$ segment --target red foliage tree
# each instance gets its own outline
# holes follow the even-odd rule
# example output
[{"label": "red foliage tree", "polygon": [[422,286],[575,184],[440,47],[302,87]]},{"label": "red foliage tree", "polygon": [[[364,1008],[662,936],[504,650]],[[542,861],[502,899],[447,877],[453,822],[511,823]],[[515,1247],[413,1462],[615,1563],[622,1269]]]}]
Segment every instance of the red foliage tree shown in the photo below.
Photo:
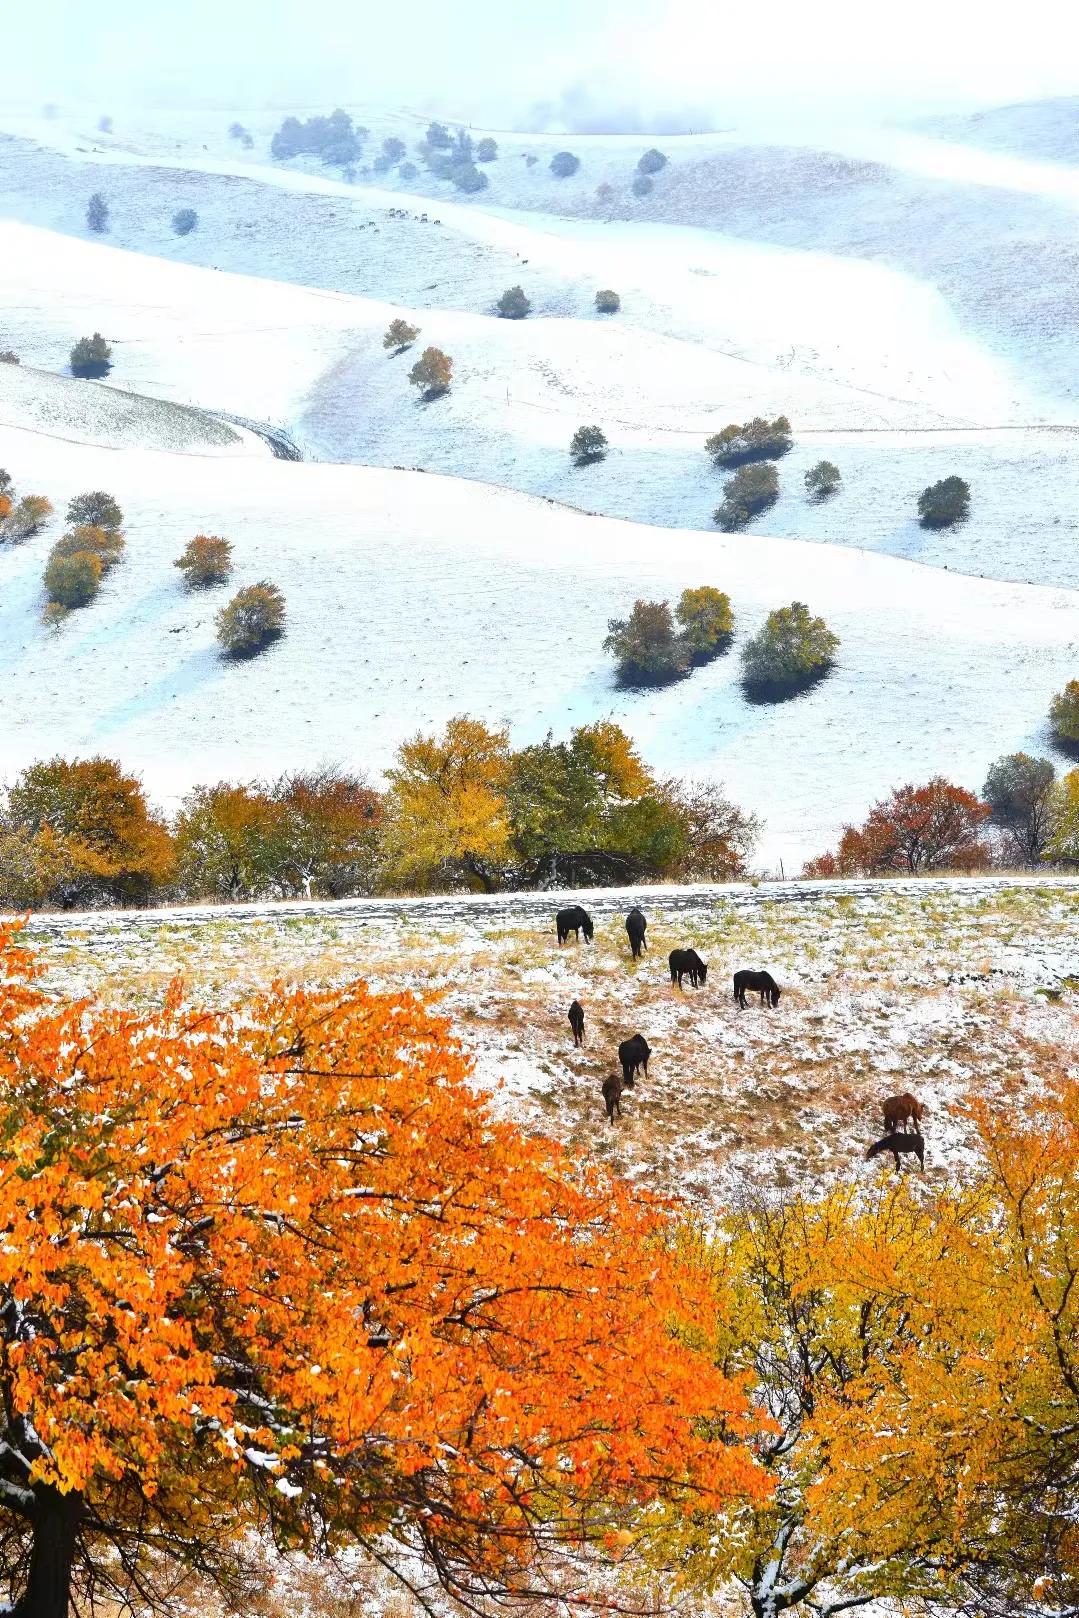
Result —
[{"label": "red foliage tree", "polygon": [[836,851],[806,863],[804,874],[810,877],[877,875],[895,872],[914,874],[938,870],[971,871],[985,869],[990,863],[990,851],[979,835],[991,809],[973,794],[937,776],[922,786],[908,785],[895,789],[888,798],[877,803],[860,828],[846,826]]}]

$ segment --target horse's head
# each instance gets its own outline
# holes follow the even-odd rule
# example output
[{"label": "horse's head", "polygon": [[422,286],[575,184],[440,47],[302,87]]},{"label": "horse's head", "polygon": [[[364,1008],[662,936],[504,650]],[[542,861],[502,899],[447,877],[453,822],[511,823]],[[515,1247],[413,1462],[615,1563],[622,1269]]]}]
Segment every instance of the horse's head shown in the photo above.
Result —
[{"label": "horse's head", "polygon": [[594,927],[592,921],[586,918],[582,924],[582,928],[586,941],[590,943],[593,941],[594,933]]},{"label": "horse's head", "polygon": [[778,1005],[782,990],[777,986],[773,986],[771,998],[773,1007]]},{"label": "horse's head", "polygon": [[706,982],[708,968],[705,963],[701,963],[699,970],[699,978],[702,985]]}]

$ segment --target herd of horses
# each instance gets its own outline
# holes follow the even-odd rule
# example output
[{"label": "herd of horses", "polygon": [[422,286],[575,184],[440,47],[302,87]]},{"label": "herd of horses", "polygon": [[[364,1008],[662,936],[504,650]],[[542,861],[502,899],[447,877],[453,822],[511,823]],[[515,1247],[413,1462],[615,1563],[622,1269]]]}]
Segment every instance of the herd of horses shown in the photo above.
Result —
[{"label": "herd of horses", "polygon": [[[927,1108],[915,1097],[908,1092],[885,1099],[882,1105],[884,1133],[866,1152],[867,1161],[889,1152],[899,1173],[901,1156],[914,1154],[924,1172],[924,1143],[920,1124]],[[608,1076],[602,1082],[602,1096],[609,1124],[622,1115],[621,1098],[625,1090],[632,1090],[640,1073],[647,1079],[651,1049],[642,1035],[637,1033],[619,1043],[618,1052],[621,1073]],[[733,975],[733,998],[740,1009],[747,1009],[747,993],[757,992],[760,1005],[772,1011],[778,1007],[782,991],[768,971],[740,969]],[[683,991],[685,978],[695,990],[706,985],[708,967],[693,947],[672,949],[669,956],[670,984]],[[579,944],[582,933],[587,943],[594,941],[594,924],[585,908],[575,905],[557,912],[556,930],[559,947],[567,943],[571,933]],[[635,906],[626,914],[625,923],[633,960],[638,960],[647,948],[647,921],[641,909]],[[586,1012],[575,997],[567,1012],[575,1047],[584,1045]]]}]

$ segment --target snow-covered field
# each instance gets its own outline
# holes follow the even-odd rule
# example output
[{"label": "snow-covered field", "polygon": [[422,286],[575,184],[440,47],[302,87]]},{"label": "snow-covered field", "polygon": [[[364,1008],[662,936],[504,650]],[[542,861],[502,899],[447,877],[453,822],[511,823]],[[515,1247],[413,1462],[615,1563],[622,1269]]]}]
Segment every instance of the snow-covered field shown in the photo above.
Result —
[{"label": "snow-covered field", "polygon": [[[410,183],[267,160],[274,118],[238,113],[256,137],[248,155],[225,135],[231,115],[117,119],[114,136],[92,134],[94,119],[0,121],[0,345],[19,352],[24,367],[0,366],[0,458],[19,488],[61,502],[85,487],[110,488],[128,514],[128,554],[93,605],[50,632],[40,622],[42,562],[59,526],[0,554],[0,769],[58,750],[115,753],[170,802],[196,779],[266,772],[331,758],[380,771],[403,736],[465,710],[512,724],[517,741],[612,713],[659,769],[718,776],[768,823],[761,860],[795,867],[898,781],[941,772],[977,789],[992,758],[1014,746],[1044,751],[1048,700],[1079,668],[1079,427],[1073,402],[1077,179],[1069,170],[894,129],[662,138],[671,159],[648,199],[625,199],[641,138],[501,135],[489,191],[466,203],[421,171]],[[745,704],[736,653],[663,693],[619,693],[601,645],[607,623],[641,595],[669,597],[706,581],[731,592],[741,641],[773,606],[804,598],[843,638],[836,674],[798,702],[770,709]],[[236,585],[270,577],[288,597],[289,632],[265,657],[240,667],[221,663],[213,645],[214,596],[186,596],[170,563],[197,531],[225,533],[236,544]],[[718,536],[710,521],[723,484],[703,453],[704,436],[730,420],[783,411],[793,419],[796,447],[781,465],[781,502],[745,535]],[[455,359],[451,394],[425,403],[407,383],[412,355],[386,355],[380,335],[398,313]],[[973,514],[961,528],[932,536],[914,522],[916,493],[951,472],[972,482]],[[114,345],[114,373],[101,387],[62,377],[73,340],[96,329]],[[220,416],[287,429],[309,464],[273,463],[264,445]],[[582,422],[601,424],[612,445],[604,464],[573,469],[567,442]],[[823,455],[841,465],[843,491],[823,506],[805,501],[801,474]],[[497,294],[519,281],[534,302],[527,322],[495,319]],[[375,135],[422,133],[415,117],[359,113]],[[110,201],[109,235],[90,237],[84,206],[95,188]],[[581,173],[557,182],[547,164],[560,146],[580,152]],[[608,285],[623,297],[618,316],[597,316],[593,294]],[[179,206],[197,210],[198,229],[180,238],[169,223]]]},{"label": "snow-covered field", "polygon": [[[279,977],[329,985],[361,976],[377,989],[421,991],[450,1016],[475,1060],[476,1081],[503,1113],[561,1139],[658,1191],[714,1207],[739,1187],[816,1183],[833,1175],[892,1173],[860,1164],[865,1148],[879,1133],[879,1102],[909,1088],[926,1103],[926,1174],[939,1181],[969,1162],[963,1102],[972,1091],[1021,1113],[1079,1053],[1074,997],[1079,981],[1079,883],[971,880],[646,890],[581,894],[596,920],[595,944],[557,948],[552,923],[562,894],[422,901],[387,901],[33,918],[27,930],[57,988],[152,1002],[179,973],[193,995],[227,1000]],[[624,1100],[625,1117],[612,1128],[604,1115],[599,1086],[617,1066],[617,1043],[639,1030],[653,1047],[649,1073]],[[784,989],[778,1010],[736,1009],[730,975],[742,966],[768,966]],[[710,966],[705,988],[680,992],[669,984],[667,953],[692,942]],[[637,964],[630,957],[622,918],[632,902],[642,904],[649,918],[648,951]],[[576,996],[586,1009],[586,1045],[574,1051],[565,1010]]]}]

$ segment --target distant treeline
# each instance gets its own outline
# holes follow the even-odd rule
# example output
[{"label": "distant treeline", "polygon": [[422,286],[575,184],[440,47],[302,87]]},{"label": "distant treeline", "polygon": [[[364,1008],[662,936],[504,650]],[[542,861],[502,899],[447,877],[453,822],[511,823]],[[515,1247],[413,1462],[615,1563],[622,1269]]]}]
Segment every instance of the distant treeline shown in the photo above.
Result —
[{"label": "distant treeline", "polygon": [[179,901],[231,901],[465,890],[490,891],[576,883],[600,886],[648,879],[727,880],[743,875],[760,829],[757,820],[730,802],[715,784],[659,780],[617,724],[602,722],[519,749],[510,748],[506,732],[460,716],[439,735],[418,735],[401,744],[382,792],[341,767],[287,773],[271,782],[222,782],[194,787],[170,821],[151,805],[140,782],[112,759],[53,759],[27,767],[0,797],[0,908],[14,911]]}]

